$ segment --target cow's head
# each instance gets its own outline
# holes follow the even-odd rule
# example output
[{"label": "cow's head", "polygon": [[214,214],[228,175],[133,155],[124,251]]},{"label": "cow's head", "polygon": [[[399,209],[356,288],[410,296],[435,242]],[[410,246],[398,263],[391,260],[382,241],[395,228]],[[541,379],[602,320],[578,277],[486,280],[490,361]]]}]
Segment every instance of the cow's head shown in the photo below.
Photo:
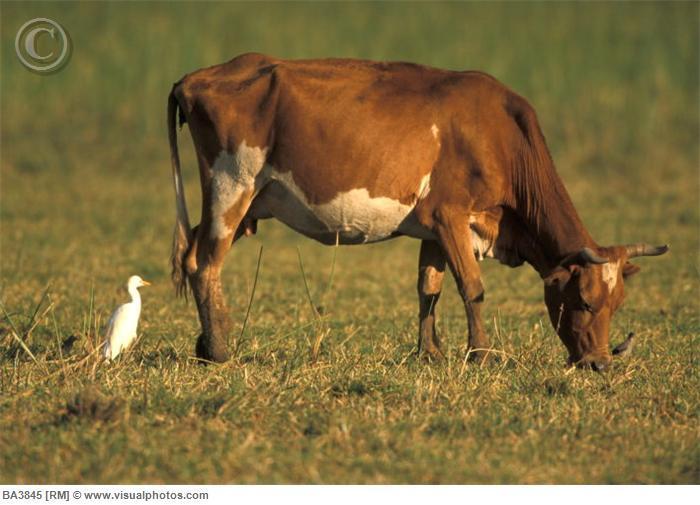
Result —
[{"label": "cow's head", "polygon": [[624,298],[624,280],[641,269],[627,260],[637,256],[654,256],[663,254],[668,250],[667,246],[652,247],[644,244],[591,249],[586,248],[566,258],[544,279],[545,287],[545,300],[551,321],[559,336],[569,351],[569,363],[584,367],[589,366],[596,370],[603,370],[611,363],[612,357],[609,347],[609,329],[612,316],[621,305]]}]

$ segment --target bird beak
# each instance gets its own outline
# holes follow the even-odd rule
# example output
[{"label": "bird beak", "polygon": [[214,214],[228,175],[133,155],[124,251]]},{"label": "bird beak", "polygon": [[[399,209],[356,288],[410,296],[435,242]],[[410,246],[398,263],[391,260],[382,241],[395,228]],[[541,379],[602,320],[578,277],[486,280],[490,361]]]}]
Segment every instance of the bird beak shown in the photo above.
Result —
[{"label": "bird beak", "polygon": [[150,286],[151,284],[150,282],[143,280],[142,283],[143,286]]}]

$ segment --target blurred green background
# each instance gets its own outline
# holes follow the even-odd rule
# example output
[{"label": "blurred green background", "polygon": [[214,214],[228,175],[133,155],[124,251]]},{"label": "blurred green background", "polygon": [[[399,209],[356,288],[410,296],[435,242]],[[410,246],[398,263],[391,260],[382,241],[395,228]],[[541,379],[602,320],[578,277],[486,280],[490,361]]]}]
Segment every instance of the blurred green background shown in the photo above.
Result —
[{"label": "blurred green background", "polygon": [[[407,3],[1,2],[2,50],[0,100],[0,300],[39,362],[32,362],[11,335],[7,317],[1,329],[0,442],[2,481],[146,482],[698,482],[697,375],[699,210],[699,11],[697,2],[413,2]],[[668,256],[640,261],[643,271],[631,284],[625,308],[614,320],[612,341],[628,330],[642,335],[639,354],[610,377],[563,372],[564,350],[546,321],[539,278],[528,267],[512,270],[487,262],[483,264],[487,295],[485,318],[496,347],[535,365],[527,375],[520,367],[491,370],[462,368],[466,323],[451,280],[440,303],[440,325],[450,356],[445,369],[406,361],[417,335],[415,285],[418,241],[403,239],[366,247],[339,249],[332,290],[326,290],[333,252],[272,222],[261,223],[257,236],[234,246],[225,270],[228,296],[239,326],[250,295],[259,246],[265,243],[265,256],[243,350],[263,348],[253,361],[238,360],[217,369],[202,369],[189,361],[198,327],[194,307],[174,299],[167,275],[174,210],[165,124],[166,99],[172,83],[186,73],[253,50],[284,58],[345,57],[410,61],[444,68],[485,70],[527,98],[536,109],[557,167],[586,225],[601,245],[642,241],[671,244]],[[156,283],[144,296],[143,337],[133,355],[112,370],[78,364],[99,338],[100,324],[123,295],[116,290],[134,272]],[[73,57],[62,71],[46,76],[28,72],[15,56],[14,37],[20,25],[37,16],[59,21],[72,36]],[[96,383],[104,394],[126,399],[129,416],[116,420],[116,439],[92,420],[57,421],[73,393]],[[189,207],[197,222],[199,187],[187,128],[180,136]],[[297,247],[303,259],[312,297],[331,307],[322,329],[313,324],[300,272]],[[56,343],[71,334],[79,336],[75,354],[56,360]],[[327,330],[320,356],[309,359],[307,345]],[[49,286],[53,305],[44,313],[41,293]],[[123,454],[113,466],[103,463],[110,454]],[[77,462],[70,469],[60,463],[67,456]],[[233,398],[239,407],[220,411]]]}]

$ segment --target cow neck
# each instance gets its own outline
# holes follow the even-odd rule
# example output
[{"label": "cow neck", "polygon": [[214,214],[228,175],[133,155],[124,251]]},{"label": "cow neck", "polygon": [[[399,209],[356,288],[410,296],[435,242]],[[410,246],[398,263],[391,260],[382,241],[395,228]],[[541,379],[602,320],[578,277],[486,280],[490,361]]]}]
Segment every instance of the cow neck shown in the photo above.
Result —
[{"label": "cow neck", "polygon": [[515,210],[524,222],[534,242],[533,249],[540,249],[531,251],[527,260],[538,272],[543,277],[550,273],[565,257],[586,247],[596,247],[595,243],[583,224],[575,208],[567,191],[551,163],[544,171],[544,176],[527,177],[525,191],[521,191]]}]

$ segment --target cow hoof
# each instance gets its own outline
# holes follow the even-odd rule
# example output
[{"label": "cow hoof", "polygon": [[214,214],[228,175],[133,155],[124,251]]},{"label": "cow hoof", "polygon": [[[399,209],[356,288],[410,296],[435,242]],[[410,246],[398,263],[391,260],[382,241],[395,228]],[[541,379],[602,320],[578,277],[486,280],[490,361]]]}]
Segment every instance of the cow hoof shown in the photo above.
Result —
[{"label": "cow hoof", "polygon": [[229,356],[227,351],[219,346],[212,345],[212,339],[204,334],[202,332],[197,339],[195,350],[197,358],[201,359],[200,363],[205,364],[209,362],[222,363],[228,360]]},{"label": "cow hoof", "polygon": [[443,352],[439,348],[435,347],[430,349],[423,349],[419,350],[417,354],[419,358],[423,361],[427,363],[438,363],[445,362],[446,358]]}]

